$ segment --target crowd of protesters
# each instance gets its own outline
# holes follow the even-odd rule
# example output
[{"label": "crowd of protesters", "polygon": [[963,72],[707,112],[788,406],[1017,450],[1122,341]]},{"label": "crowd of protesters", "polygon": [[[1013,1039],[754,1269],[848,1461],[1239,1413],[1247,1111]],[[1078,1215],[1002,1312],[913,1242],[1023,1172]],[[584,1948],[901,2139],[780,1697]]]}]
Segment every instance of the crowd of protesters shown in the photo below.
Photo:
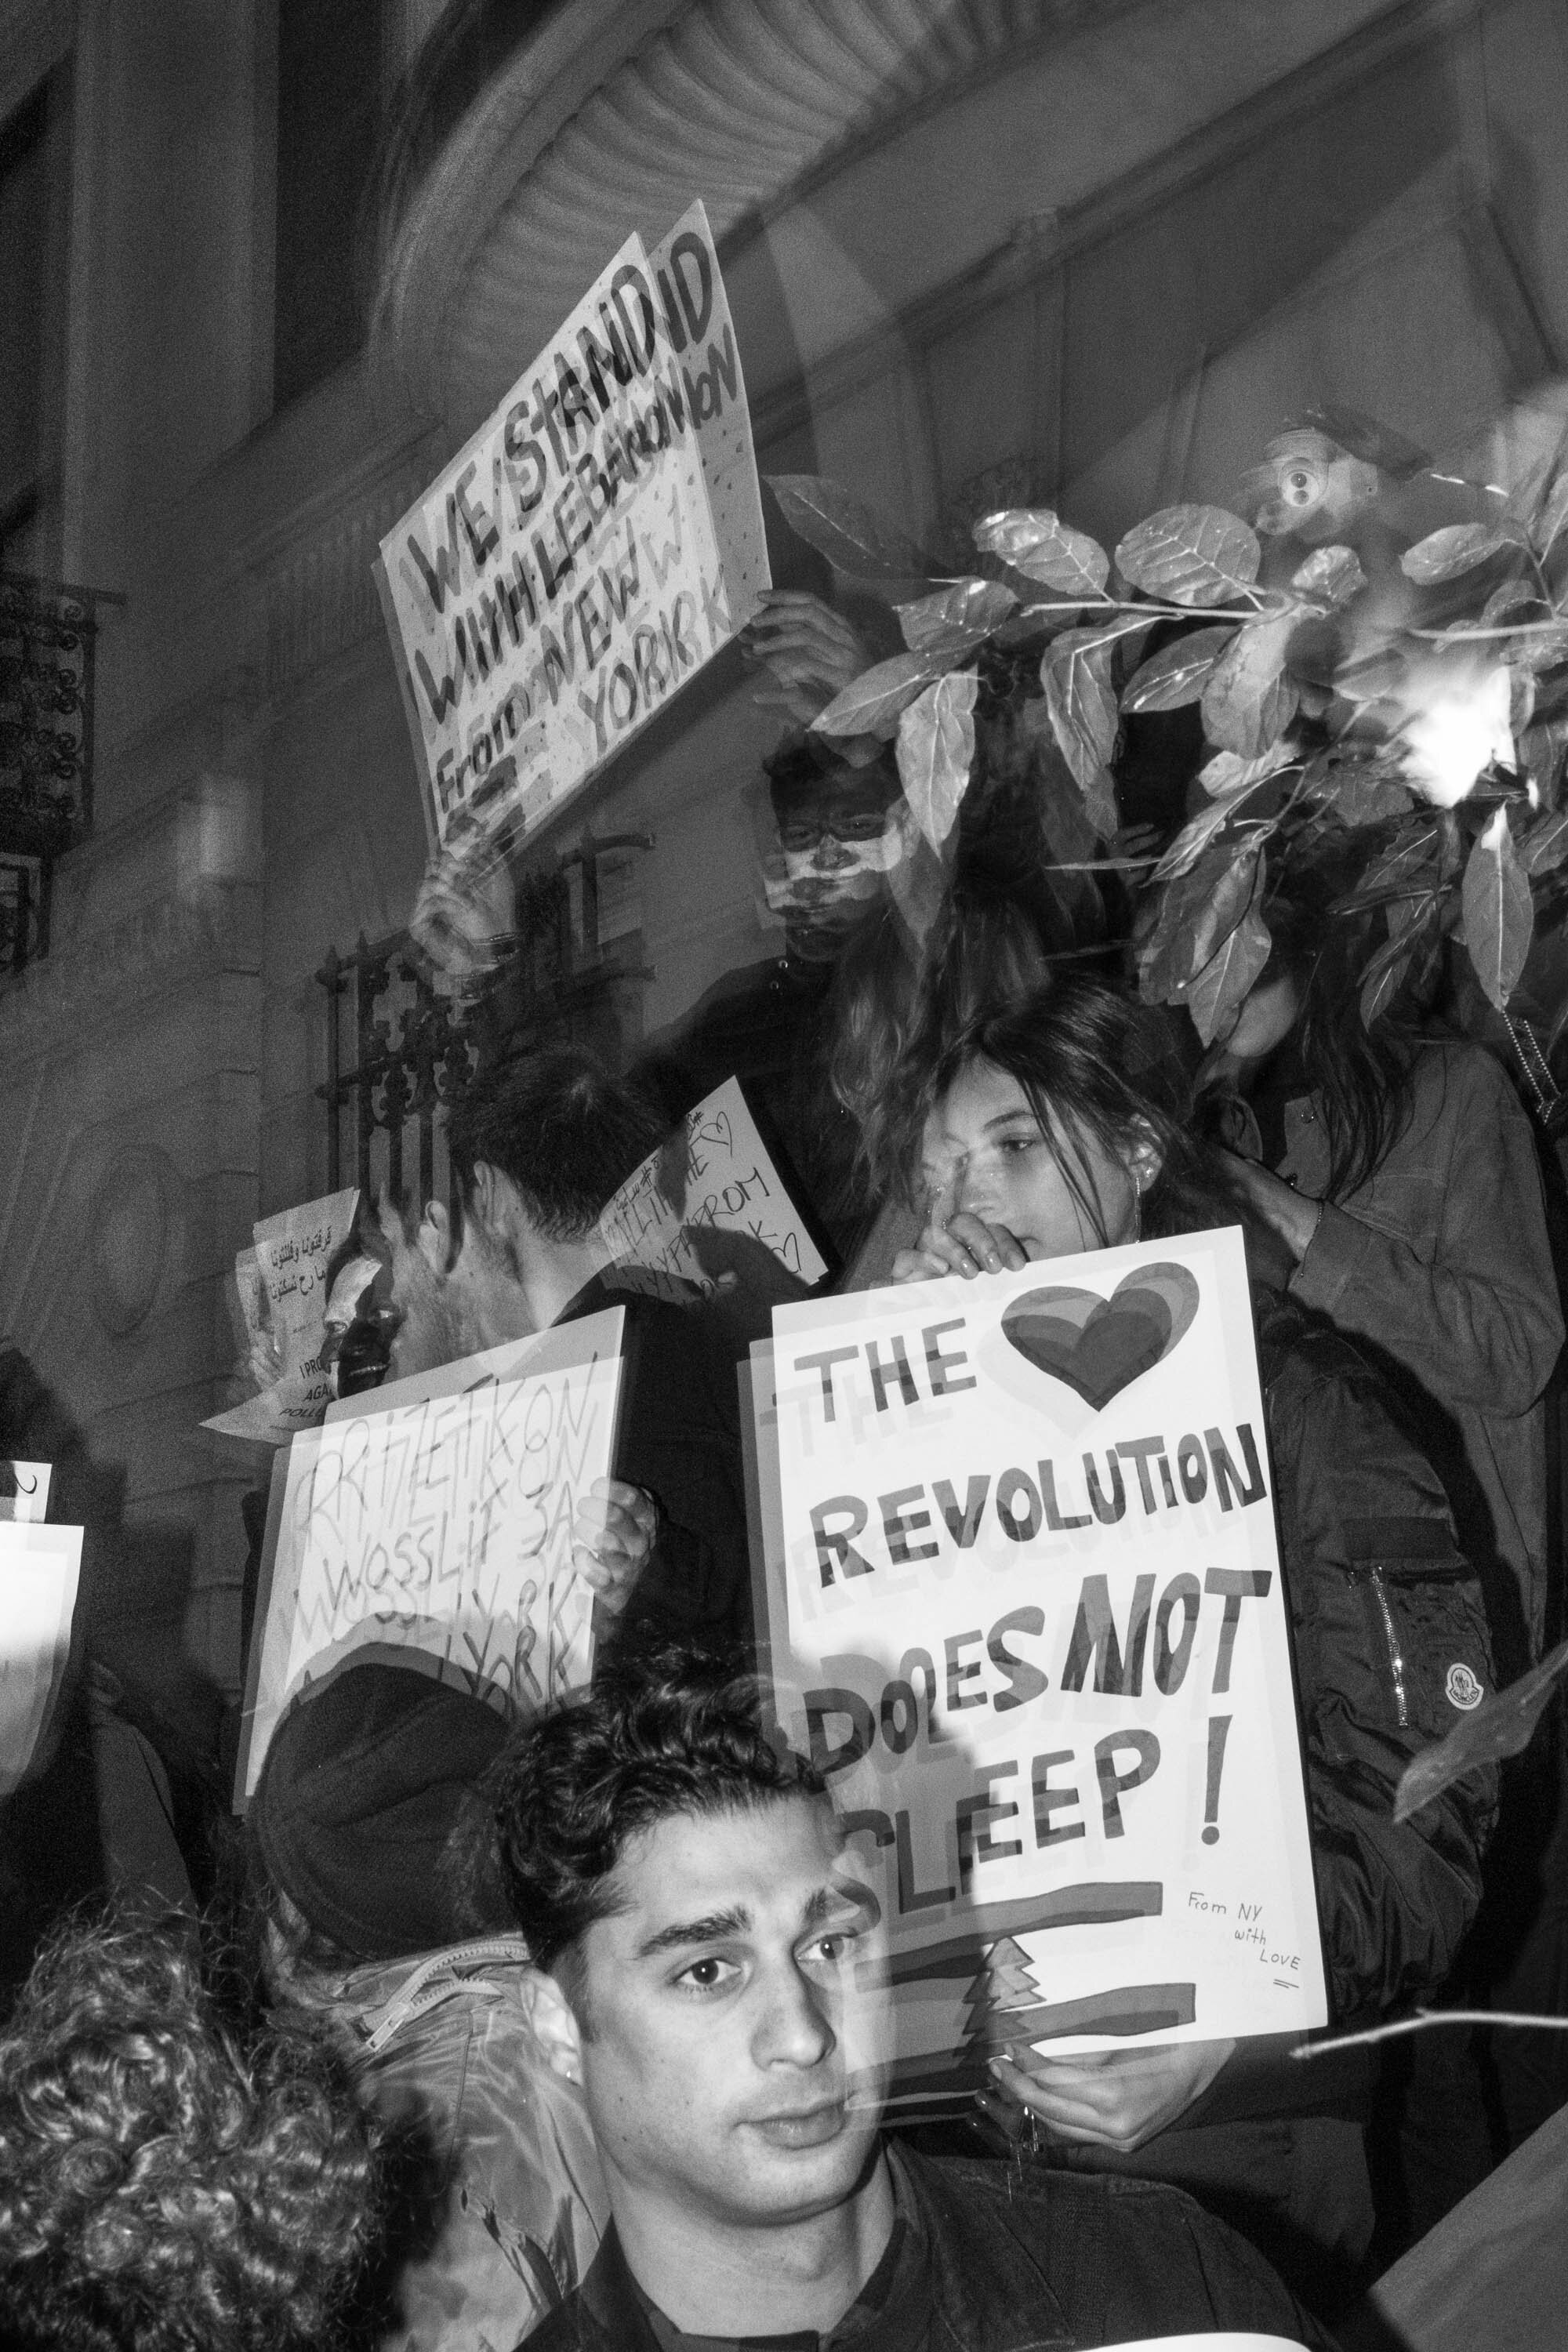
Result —
[{"label": "crowd of protesters", "polygon": [[[1549,1448],[1563,1323],[1538,1141],[1500,1062],[1445,1024],[1439,1000],[1365,1029],[1349,1016],[1334,908],[1285,893],[1268,910],[1276,950],[1229,1036],[1203,1055],[1185,1023],[1131,992],[1125,885],[1049,855],[1026,761],[976,778],[935,897],[908,872],[896,768],[795,735],[769,777],[785,874],[784,956],[728,978],[626,1073],[533,1039],[476,1080],[450,1114],[451,1201],[368,1205],[352,1246],[375,1261],[351,1348],[358,1381],[417,1373],[616,1304],[626,1313],[616,1473],[580,1502],[574,1557],[595,1588],[600,1641],[592,1688],[520,1727],[409,1667],[370,1660],[300,1694],[274,1736],[238,1842],[202,1824],[201,1780],[83,1654],[36,1780],[0,1806],[12,2008],[0,2049],[0,2326],[16,2344],[167,2352],[381,2344],[452,2352],[540,2346],[1069,2347],[1230,2329],[1328,2346],[1330,2326],[1391,2326],[1356,2298],[1525,2137],[1544,2106],[1461,2029],[1397,2066],[1364,2048],[1294,2068],[1276,2044],[1212,2042],[995,2065],[968,2118],[886,2131],[877,1909],[816,1766],[770,1743],[760,1717],[736,1366],[779,1288],[738,1276],[719,1303],[611,1263],[599,1216],[619,1186],[714,1083],[737,1076],[846,1287],[977,1275],[1233,1222],[1245,1230],[1300,1710],[1320,1919],[1333,2024],[1361,2027],[1426,2003],[1485,2000],[1553,1913],[1552,1779],[1476,1769],[1402,1823],[1392,1802],[1404,1767],[1449,1726],[1448,1678],[1509,1682],[1559,1635]],[[752,642],[800,721],[865,659],[854,632],[824,605],[777,597]],[[52,1878],[37,1863],[71,1802],[114,1865]],[[128,1853],[106,1811],[142,1774],[156,1834]],[[112,1548],[116,1509],[82,1462],[82,1522]],[[5,1451],[78,1463],[81,1444],[65,1422]],[[1440,2313],[1416,2352],[1445,2352]],[[77,1898],[115,1895],[106,1924]],[[1389,1638],[1367,1640],[1370,1591]]]}]

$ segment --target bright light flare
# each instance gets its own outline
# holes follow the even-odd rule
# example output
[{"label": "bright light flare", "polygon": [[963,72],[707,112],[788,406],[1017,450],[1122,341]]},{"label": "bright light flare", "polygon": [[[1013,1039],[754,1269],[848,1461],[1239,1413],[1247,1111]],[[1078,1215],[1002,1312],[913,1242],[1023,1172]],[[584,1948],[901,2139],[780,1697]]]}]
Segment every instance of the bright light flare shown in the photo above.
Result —
[{"label": "bright light flare", "polygon": [[1471,793],[1484,772],[1495,762],[1511,765],[1515,756],[1510,723],[1510,677],[1506,667],[1460,676],[1447,667],[1412,672],[1400,688],[1400,697],[1410,711],[1400,731],[1405,748],[1405,777],[1411,789],[1436,807],[1451,808]]}]

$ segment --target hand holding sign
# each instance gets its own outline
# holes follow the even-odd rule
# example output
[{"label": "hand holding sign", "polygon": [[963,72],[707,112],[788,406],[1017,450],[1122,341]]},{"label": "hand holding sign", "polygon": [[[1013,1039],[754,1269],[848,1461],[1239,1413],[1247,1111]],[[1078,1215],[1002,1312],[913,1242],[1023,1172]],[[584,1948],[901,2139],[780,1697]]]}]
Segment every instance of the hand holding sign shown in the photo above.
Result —
[{"label": "hand holding sign", "polygon": [[612,1614],[620,1615],[630,1600],[637,1580],[651,1555],[658,1530],[658,1512],[656,1501],[641,1488],[622,1480],[598,1476],[579,1501],[574,1519],[572,1558],[574,1565],[594,1591],[599,1606]]},{"label": "hand holding sign", "polygon": [[1005,2056],[992,2060],[990,2070],[999,2091],[1033,2115],[1061,2140],[1131,2153],[1175,2122],[1206,2091],[1237,2046],[1232,2039],[1140,2050],[1086,2053],[1072,2060],[1031,2053],[1021,2062]]}]

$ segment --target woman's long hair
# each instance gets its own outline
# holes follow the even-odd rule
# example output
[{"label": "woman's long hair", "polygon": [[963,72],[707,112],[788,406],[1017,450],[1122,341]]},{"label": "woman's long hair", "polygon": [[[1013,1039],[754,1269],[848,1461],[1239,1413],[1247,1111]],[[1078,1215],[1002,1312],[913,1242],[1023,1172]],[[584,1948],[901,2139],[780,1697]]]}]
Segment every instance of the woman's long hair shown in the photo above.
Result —
[{"label": "woman's long hair", "polygon": [[926,1118],[960,1075],[975,1061],[987,1063],[1016,1080],[1081,1211],[1105,1240],[1101,1209],[1089,1181],[1081,1147],[1089,1139],[1127,1167],[1152,1140],[1159,1151],[1159,1171],[1142,1196],[1141,1232],[1151,1238],[1237,1220],[1237,1210],[1226,1189],[1217,1153],[1192,1131],[1190,1069],[1170,1015],[1081,972],[1070,972],[1005,1005],[981,1010],[921,1072],[910,1073],[911,1144],[916,1144]]},{"label": "woman's long hair", "polygon": [[1399,1136],[1410,1116],[1415,1035],[1385,1013],[1368,1031],[1359,1013],[1360,974],[1384,933],[1380,912],[1347,904],[1358,873],[1359,852],[1306,865],[1264,900],[1263,916],[1273,943],[1264,982],[1289,976],[1300,990],[1300,1004],[1289,1046],[1300,1074],[1301,1090],[1317,1097],[1330,1150],[1327,1197],[1338,1201],[1364,1185]]}]

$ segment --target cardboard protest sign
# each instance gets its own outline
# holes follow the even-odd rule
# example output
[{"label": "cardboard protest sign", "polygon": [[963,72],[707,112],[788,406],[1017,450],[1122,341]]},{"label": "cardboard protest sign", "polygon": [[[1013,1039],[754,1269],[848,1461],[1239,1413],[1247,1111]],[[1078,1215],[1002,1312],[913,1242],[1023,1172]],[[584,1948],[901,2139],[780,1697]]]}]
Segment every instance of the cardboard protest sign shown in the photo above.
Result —
[{"label": "cardboard protest sign", "polygon": [[80,1569],[82,1528],[13,1522],[0,1525],[0,1797],[9,1796],[26,1777],[41,1749],[67,1664]]},{"label": "cardboard protest sign", "polygon": [[498,1380],[483,1359],[447,1367],[425,1395],[353,1398],[321,1428],[298,1436],[275,1465],[258,1621],[237,1775],[237,1803],[249,1800],[278,1720],[300,1689],[354,1659],[393,1656],[481,1696],[503,1712],[530,1711],[591,1677],[593,1593],[571,1561],[572,1524],[578,1499],[595,1477],[608,1475],[613,1456],[624,1309],[615,1308],[515,1344],[507,1378]]},{"label": "cardboard protest sign", "polygon": [[809,1286],[820,1281],[828,1269],[765,1148],[738,1080],[731,1077],[693,1109],[659,1150],[650,1155],[610,1200],[600,1218],[600,1234],[618,1266],[633,1265],[712,1289],[720,1276],[731,1271],[745,1279],[745,1267],[727,1236],[768,1252],[785,1271]]},{"label": "cardboard protest sign", "polygon": [[679,362],[686,415],[695,425],[721,565],[727,636],[738,633],[753,615],[771,580],[749,408],[731,313],[705,206],[698,199],[648,257],[659,296],[656,329],[662,364]]},{"label": "cardboard protest sign", "polygon": [[236,1286],[244,1329],[250,1344],[270,1334],[282,1367],[279,1377],[258,1394],[201,1424],[219,1433],[278,1444],[298,1431],[316,1425],[336,1386],[331,1370],[323,1362],[330,1266],[353,1229],[359,1201],[358,1188],[350,1188],[282,1211],[253,1226],[253,1247],[236,1255]]},{"label": "cardboard protest sign", "polygon": [[0,1521],[39,1522],[46,1520],[52,1479],[52,1462],[14,1459],[0,1462]]},{"label": "cardboard protest sign", "polygon": [[780,1719],[828,1768],[841,1805],[884,1883],[902,2095],[978,2084],[985,2057],[1118,2046],[1130,2036],[1186,2042],[1302,2030],[1327,2019],[1288,1630],[1243,1246],[1232,1229],[1037,1264],[1008,1276],[947,1279],[774,1309],[773,1411],[757,1413],[766,1559],[766,1612]]},{"label": "cardboard protest sign", "polygon": [[[653,258],[631,236],[496,411],[382,541],[377,576],[416,755],[426,780],[433,844],[472,824],[487,837],[522,837],[620,749],[750,616],[767,577],[750,429],[733,333],[704,215],[695,206]],[[706,470],[710,462],[723,520],[716,531]]]},{"label": "cardboard protest sign", "polygon": [[1107,2352],[1305,2352],[1299,2338],[1285,2339],[1272,2334],[1265,2335],[1253,2332],[1207,2332],[1142,2339],[1109,2347]]}]

